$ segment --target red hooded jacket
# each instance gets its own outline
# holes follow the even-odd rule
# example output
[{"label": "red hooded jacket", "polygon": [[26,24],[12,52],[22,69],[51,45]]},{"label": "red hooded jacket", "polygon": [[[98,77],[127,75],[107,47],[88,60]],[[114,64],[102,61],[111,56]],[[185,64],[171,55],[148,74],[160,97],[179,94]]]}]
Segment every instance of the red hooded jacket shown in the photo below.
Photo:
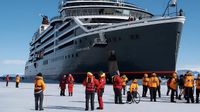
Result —
[{"label": "red hooded jacket", "polygon": [[83,85],[86,86],[86,91],[89,92],[95,92],[95,89],[98,88],[99,84],[98,80],[92,75],[92,77],[90,74],[89,77],[88,75],[84,81],[83,80]]},{"label": "red hooded jacket", "polygon": [[114,75],[113,78],[113,88],[117,88],[122,89],[122,85],[123,81],[121,77],[118,75]]}]

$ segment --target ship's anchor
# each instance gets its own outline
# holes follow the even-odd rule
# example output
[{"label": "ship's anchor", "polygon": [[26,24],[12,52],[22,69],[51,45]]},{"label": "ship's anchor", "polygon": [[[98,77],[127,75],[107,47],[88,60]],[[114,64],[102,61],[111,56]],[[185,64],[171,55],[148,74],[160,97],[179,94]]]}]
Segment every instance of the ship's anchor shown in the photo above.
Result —
[{"label": "ship's anchor", "polygon": [[94,41],[92,45],[94,47],[103,47],[107,46],[106,38],[105,37],[105,33],[104,32],[100,32],[99,35],[99,37],[94,39]]}]

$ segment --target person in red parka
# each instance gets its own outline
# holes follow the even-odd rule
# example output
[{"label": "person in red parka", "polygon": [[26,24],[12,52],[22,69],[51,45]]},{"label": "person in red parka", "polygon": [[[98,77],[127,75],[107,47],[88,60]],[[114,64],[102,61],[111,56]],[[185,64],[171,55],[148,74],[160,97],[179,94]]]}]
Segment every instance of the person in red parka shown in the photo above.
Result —
[{"label": "person in red parka", "polygon": [[10,79],[9,75],[6,75],[6,88],[8,85],[8,83]]},{"label": "person in red parka", "polygon": [[69,76],[67,78],[68,88],[69,96],[72,96],[73,94],[74,78],[73,77],[70,73]]},{"label": "person in red parka", "polygon": [[115,72],[115,75],[113,77],[113,87],[115,96],[114,100],[115,98],[115,104],[124,104],[122,101],[122,92],[121,94],[122,89],[122,85],[123,81],[122,78],[121,78],[119,73],[117,72]]},{"label": "person in red parka", "polygon": [[102,97],[104,92],[104,88],[106,83],[105,73],[103,73],[102,70],[99,74],[99,87],[97,89],[97,93],[98,97],[99,107],[96,108],[102,110],[103,108],[103,98]]},{"label": "person in red parka", "polygon": [[89,107],[89,99],[91,102],[91,109],[93,112],[94,108],[94,102],[95,92],[95,88],[98,88],[99,84],[98,80],[95,78],[91,72],[88,72],[87,75],[86,79],[83,81],[83,85],[87,88],[86,89],[85,91],[86,95],[85,99],[86,97],[86,103],[85,101],[86,105],[85,111],[88,111]]},{"label": "person in red parka", "polygon": [[65,96],[66,83],[66,79],[65,75],[63,75],[60,80],[60,82],[59,86],[61,90],[60,91],[60,96]]}]

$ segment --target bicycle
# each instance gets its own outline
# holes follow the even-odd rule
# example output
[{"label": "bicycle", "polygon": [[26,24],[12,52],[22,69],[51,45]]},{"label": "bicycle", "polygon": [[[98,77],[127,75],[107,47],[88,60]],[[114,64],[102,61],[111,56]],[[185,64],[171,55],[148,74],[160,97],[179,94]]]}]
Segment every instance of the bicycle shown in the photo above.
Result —
[{"label": "bicycle", "polygon": [[130,100],[129,104],[134,103],[138,104],[139,103],[140,103],[141,98],[140,94],[136,91],[134,93],[130,93],[131,97],[131,102]]}]

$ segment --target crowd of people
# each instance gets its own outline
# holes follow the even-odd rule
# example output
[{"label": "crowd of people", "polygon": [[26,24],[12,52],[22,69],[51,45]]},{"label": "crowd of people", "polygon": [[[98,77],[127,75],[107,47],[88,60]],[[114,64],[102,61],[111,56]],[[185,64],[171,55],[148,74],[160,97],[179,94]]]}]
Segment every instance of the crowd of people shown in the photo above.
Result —
[{"label": "crowd of people", "polygon": [[[185,75],[180,75],[179,77],[175,71],[170,77],[167,82],[167,90],[168,88],[166,95],[168,96],[171,91],[170,100],[172,103],[176,103],[175,99],[180,100],[182,100],[182,95],[186,101],[186,103],[195,103],[194,92],[196,88],[196,103],[199,103],[200,85],[200,73],[196,79],[192,73],[192,72],[187,71]],[[94,110],[94,103],[95,93],[97,93],[99,106],[96,109],[104,110],[103,99],[104,90],[106,82],[106,75],[105,73],[101,71],[98,75],[98,79],[97,80],[93,74],[94,73],[88,72],[86,76],[86,77],[83,82],[83,84],[85,87],[85,111],[89,111],[89,106],[92,111]],[[127,82],[130,80],[124,75],[120,76],[119,72],[115,72],[112,77],[112,81],[114,94],[114,103],[117,104],[124,104],[123,100],[122,99],[122,95],[127,95],[127,103],[130,103],[130,97],[135,97],[138,92],[139,85],[138,84],[138,79],[130,79],[131,83],[129,87],[129,90],[126,90],[127,86]],[[151,103],[152,101],[156,102],[157,100],[157,94],[158,92],[158,97],[161,97],[161,80],[157,75],[156,73],[148,74],[145,73],[143,78],[142,79],[142,97],[147,97],[148,89],[149,91],[150,99]],[[44,110],[43,107],[43,99],[44,95],[43,93],[46,87],[44,82],[42,73],[38,73],[35,78],[34,83],[34,88],[35,106],[35,110]],[[75,80],[71,73],[68,75],[63,75],[60,79],[59,88],[60,86],[60,96],[65,96],[66,86],[67,84],[68,86],[68,96],[73,96],[73,92],[74,82]],[[16,80],[16,88],[20,87],[19,86],[20,80],[20,76],[16,74],[15,82]],[[6,78],[6,86],[8,86],[9,79],[9,75],[7,75]]]}]

